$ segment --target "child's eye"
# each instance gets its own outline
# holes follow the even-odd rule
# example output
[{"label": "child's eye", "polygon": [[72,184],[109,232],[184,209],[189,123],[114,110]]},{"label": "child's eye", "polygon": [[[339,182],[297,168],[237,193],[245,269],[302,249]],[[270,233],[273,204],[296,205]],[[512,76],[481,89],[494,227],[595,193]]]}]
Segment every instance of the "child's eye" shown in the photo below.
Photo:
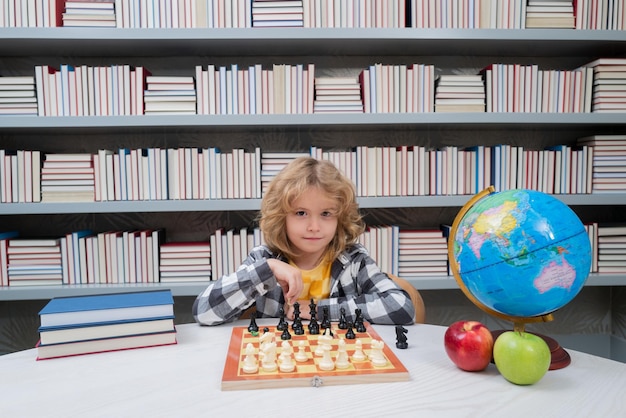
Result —
[{"label": "child's eye", "polygon": [[324,211],[322,214],[323,217],[330,217],[335,216],[335,213],[330,211]]},{"label": "child's eye", "polygon": [[306,214],[306,212],[304,211],[296,211],[295,214],[297,216],[305,216]]}]

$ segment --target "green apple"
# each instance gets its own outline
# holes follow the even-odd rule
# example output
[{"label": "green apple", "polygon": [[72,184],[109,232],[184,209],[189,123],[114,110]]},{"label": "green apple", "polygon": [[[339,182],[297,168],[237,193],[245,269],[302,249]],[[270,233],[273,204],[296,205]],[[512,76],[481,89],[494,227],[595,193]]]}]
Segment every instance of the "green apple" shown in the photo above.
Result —
[{"label": "green apple", "polygon": [[495,340],[493,351],[494,361],[499,372],[509,381],[515,384],[522,385],[531,385],[541,380],[548,370],[551,362],[551,355],[550,350],[546,342],[540,337],[532,333],[515,331],[505,331]]}]

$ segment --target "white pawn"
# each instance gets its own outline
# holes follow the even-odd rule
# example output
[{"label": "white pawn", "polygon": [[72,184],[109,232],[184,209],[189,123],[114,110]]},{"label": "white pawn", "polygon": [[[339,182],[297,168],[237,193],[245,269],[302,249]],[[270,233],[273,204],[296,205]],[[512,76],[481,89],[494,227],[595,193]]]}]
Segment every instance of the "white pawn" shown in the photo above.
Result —
[{"label": "white pawn", "polygon": [[243,365],[243,369],[244,373],[252,374],[258,372],[258,362],[255,355],[255,351],[254,347],[252,343],[248,343],[245,351],[246,355],[244,359]]},{"label": "white pawn", "polygon": [[331,354],[331,347],[324,344],[323,349],[323,354],[321,359],[318,365],[321,370],[329,371],[334,369],[335,365],[332,359]]},{"label": "white pawn", "polygon": [[363,351],[362,346],[362,341],[361,339],[357,339],[355,343],[355,351],[352,356],[352,360],[358,362],[365,361],[367,357]]},{"label": "white pawn", "polygon": [[306,344],[304,340],[301,340],[298,346],[298,350],[295,355],[295,360],[298,362],[306,362],[308,359],[305,349]]},{"label": "white pawn", "polygon": [[335,363],[336,368],[341,369],[349,368],[350,364],[347,352],[345,340],[343,338],[339,339],[337,356]]},{"label": "white pawn", "polygon": [[281,353],[279,358],[280,362],[279,368],[281,372],[292,372],[295,368],[295,364],[293,360],[293,350],[291,344],[287,341],[283,341]]}]

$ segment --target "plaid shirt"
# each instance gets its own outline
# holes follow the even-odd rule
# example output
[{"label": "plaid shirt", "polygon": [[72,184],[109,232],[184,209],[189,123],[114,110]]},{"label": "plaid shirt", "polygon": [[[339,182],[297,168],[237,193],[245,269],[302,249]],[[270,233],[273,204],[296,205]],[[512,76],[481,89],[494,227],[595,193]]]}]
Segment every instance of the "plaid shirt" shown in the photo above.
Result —
[{"label": "plaid shirt", "polygon": [[[372,323],[385,324],[409,324],[413,322],[414,308],[408,295],[382,272],[363,246],[356,244],[341,254],[333,263],[331,270],[331,289],[329,298],[318,302],[318,319],[321,319],[322,308],[328,305],[331,321],[338,321],[340,317],[340,309],[344,307],[347,321],[353,321],[355,309],[360,308],[364,319]],[[279,310],[286,304],[281,290],[267,262],[271,257],[287,261],[273,253],[265,246],[259,246],[254,248],[235,272],[210,283],[208,287],[196,298],[192,309],[195,320],[202,325],[217,325],[238,319],[242,312],[255,303],[258,317],[279,317]],[[308,309],[307,305],[300,310]]]}]

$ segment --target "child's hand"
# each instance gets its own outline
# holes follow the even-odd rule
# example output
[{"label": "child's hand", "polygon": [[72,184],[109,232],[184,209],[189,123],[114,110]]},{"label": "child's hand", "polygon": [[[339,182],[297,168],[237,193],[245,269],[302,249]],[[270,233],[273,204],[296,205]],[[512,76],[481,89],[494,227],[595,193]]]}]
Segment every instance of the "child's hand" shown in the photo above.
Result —
[{"label": "child's hand", "polygon": [[282,288],[285,299],[288,305],[292,305],[300,295],[303,289],[303,284],[300,270],[286,263],[276,259],[268,259],[267,262],[277,280],[279,286]]}]

